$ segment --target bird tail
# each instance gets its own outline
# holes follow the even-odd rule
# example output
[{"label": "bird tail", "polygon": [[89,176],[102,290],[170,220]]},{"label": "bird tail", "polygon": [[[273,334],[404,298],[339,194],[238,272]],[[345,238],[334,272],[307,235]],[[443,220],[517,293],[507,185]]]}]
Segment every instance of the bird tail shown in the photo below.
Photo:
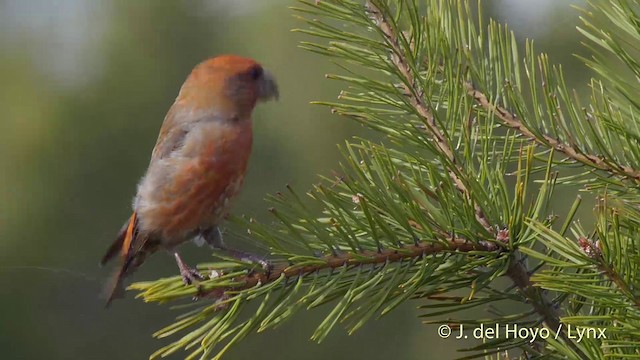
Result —
[{"label": "bird tail", "polygon": [[134,212],[128,221],[125,223],[116,239],[108,249],[101,261],[101,265],[105,265],[109,261],[120,254],[121,262],[112,276],[104,287],[103,294],[106,299],[106,306],[109,306],[112,301],[116,298],[122,297],[124,292],[122,284],[124,278],[135,270],[139,266],[143,263],[147,253],[151,250],[146,245],[146,239],[142,239],[138,231],[138,223],[137,214]]},{"label": "bird tail", "polygon": [[[119,253],[124,251],[123,245],[128,233],[131,232],[131,236],[132,238],[136,226],[137,216],[135,212],[132,215],[125,223],[122,227],[116,239],[110,246],[100,261],[100,265],[103,266],[107,264],[111,260]],[[129,239],[129,243],[132,241]]]}]

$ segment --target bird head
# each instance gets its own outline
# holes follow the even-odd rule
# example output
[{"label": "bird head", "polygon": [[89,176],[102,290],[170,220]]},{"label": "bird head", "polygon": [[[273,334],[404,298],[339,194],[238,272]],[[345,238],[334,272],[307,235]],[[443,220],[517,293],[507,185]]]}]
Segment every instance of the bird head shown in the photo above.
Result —
[{"label": "bird head", "polygon": [[254,60],[234,55],[222,55],[203,61],[194,68],[181,89],[177,101],[199,110],[212,111],[229,118],[234,117],[249,118],[257,102],[278,99],[278,86],[273,76]]}]

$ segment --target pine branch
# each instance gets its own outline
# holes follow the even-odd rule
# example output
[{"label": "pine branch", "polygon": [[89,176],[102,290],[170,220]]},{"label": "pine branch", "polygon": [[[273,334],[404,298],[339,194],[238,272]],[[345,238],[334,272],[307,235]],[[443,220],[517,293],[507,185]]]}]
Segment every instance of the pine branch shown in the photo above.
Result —
[{"label": "pine branch", "polygon": [[640,296],[635,296],[629,285],[614,268],[607,264],[602,260],[599,264],[598,269],[602,271],[604,275],[620,289],[624,295],[631,299],[634,305],[640,310]]},{"label": "pine branch", "polygon": [[[400,71],[403,76],[403,87],[412,104],[424,120],[425,128],[436,143],[439,150],[452,164],[452,168],[449,172],[449,176],[468,201],[474,201],[466,186],[457,174],[464,173],[462,168],[458,166],[454,153],[448,145],[445,137],[438,128],[433,115],[429,110],[422,97],[424,90],[418,85],[405,57],[405,53],[399,43],[399,37],[404,35],[396,30],[375,4],[375,1],[367,1],[365,5],[371,18],[384,36],[392,53],[392,62]],[[530,278],[529,271],[521,261],[515,260],[518,255],[515,251],[511,257],[511,262],[506,274],[527,298],[531,303],[536,312],[542,317],[545,324],[551,329],[561,330],[561,336],[570,347],[584,359],[589,359],[573,342],[568,336],[565,329],[560,326],[560,317],[554,305],[546,298],[541,289],[535,287]],[[478,204],[474,204],[477,219],[489,233],[493,233],[493,227],[484,214],[483,210]],[[499,117],[510,125],[518,124],[520,129],[527,129],[520,124],[508,113],[502,109],[496,108],[487,110],[500,110]],[[485,100],[480,104],[486,107],[490,105],[485,96],[476,90],[467,88],[468,92],[477,100]],[[555,147],[566,151],[570,150],[577,155],[573,149],[560,147],[558,142]],[[404,43],[408,43],[407,39],[403,39]],[[501,231],[508,232],[507,228]]]},{"label": "pine branch", "polygon": [[607,262],[603,255],[598,242],[593,242],[585,237],[581,237],[578,242],[583,251],[592,259],[594,260],[599,271],[613,283],[617,286],[620,291],[634,304],[636,308],[640,309],[640,297],[635,295],[629,284],[625,281],[617,270]]},{"label": "pine branch", "polygon": [[515,130],[523,135],[530,140],[535,142],[543,146],[552,148],[570,158],[581,163],[609,173],[640,182],[640,171],[624,165],[618,164],[604,157],[586,153],[579,150],[574,146],[563,142],[547,134],[536,135],[521,121],[505,108],[490,102],[485,94],[475,88],[472,83],[466,82],[465,87],[468,94],[481,106],[488,112],[495,114],[502,122],[504,126]]},{"label": "pine branch", "polygon": [[[367,1],[365,5],[370,17],[383,35],[392,53],[392,62],[399,70],[403,77],[403,87],[405,92],[409,98],[411,103],[424,120],[425,129],[434,140],[440,153],[451,163],[448,173],[457,188],[464,196],[468,201],[473,202],[477,221],[485,228],[488,233],[493,234],[495,229],[485,215],[483,210],[473,199],[467,187],[458,175],[465,172],[458,164],[459,162],[451,148],[448,144],[445,136],[439,129],[432,113],[423,98],[424,91],[415,80],[415,76],[409,65],[404,52],[399,42],[400,36],[404,36],[401,32],[397,32],[389,21],[383,15],[379,8],[375,5],[373,1]],[[408,43],[407,39],[403,38],[402,41]]]},{"label": "pine branch", "polygon": [[534,310],[542,317],[543,321],[548,328],[555,331],[560,331],[560,337],[564,340],[566,345],[570,347],[581,359],[590,359],[573,341],[568,335],[566,327],[561,326],[560,316],[557,310],[557,305],[547,299],[542,289],[536,287],[534,282],[531,281],[530,273],[523,261],[524,258],[518,259],[516,252],[510,256],[510,263],[505,275],[513,282],[529,301]]},{"label": "pine branch", "polygon": [[[276,264],[267,271],[255,271],[234,278],[234,285],[224,288],[218,288],[208,291],[199,291],[196,297],[214,297],[219,296],[221,292],[238,291],[249,289],[258,286],[266,285],[282,278],[289,279],[298,277],[328,269],[338,269],[346,266],[351,267],[366,265],[387,264],[409,260],[419,259],[427,255],[441,254],[447,252],[456,252],[465,253],[477,251],[500,253],[506,249],[496,244],[483,241],[477,242],[472,242],[462,238],[454,238],[449,236],[438,242],[417,242],[413,245],[403,247],[399,249],[381,249],[377,251],[364,251],[357,253],[347,253],[325,256],[318,259],[318,264],[300,266],[285,264]],[[515,275],[522,276],[520,270],[514,270]]]}]

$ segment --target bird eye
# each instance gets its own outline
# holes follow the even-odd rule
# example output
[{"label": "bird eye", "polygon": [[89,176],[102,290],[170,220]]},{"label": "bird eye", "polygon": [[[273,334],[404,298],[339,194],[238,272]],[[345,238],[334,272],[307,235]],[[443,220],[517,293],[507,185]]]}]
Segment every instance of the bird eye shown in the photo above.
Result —
[{"label": "bird eye", "polygon": [[251,79],[256,80],[260,78],[263,74],[263,70],[261,66],[254,66],[250,71],[250,75]]}]

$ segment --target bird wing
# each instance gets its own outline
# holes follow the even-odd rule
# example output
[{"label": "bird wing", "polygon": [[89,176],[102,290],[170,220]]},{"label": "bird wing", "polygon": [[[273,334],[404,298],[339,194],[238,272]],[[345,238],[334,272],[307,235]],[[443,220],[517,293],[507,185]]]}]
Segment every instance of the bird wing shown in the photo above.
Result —
[{"label": "bird wing", "polygon": [[182,115],[180,111],[181,107],[176,106],[175,102],[174,105],[169,109],[159,133],[157,141],[152,153],[151,162],[153,162],[166,157],[183,146],[185,138],[189,132],[190,128],[188,127],[180,126],[179,119]]}]

